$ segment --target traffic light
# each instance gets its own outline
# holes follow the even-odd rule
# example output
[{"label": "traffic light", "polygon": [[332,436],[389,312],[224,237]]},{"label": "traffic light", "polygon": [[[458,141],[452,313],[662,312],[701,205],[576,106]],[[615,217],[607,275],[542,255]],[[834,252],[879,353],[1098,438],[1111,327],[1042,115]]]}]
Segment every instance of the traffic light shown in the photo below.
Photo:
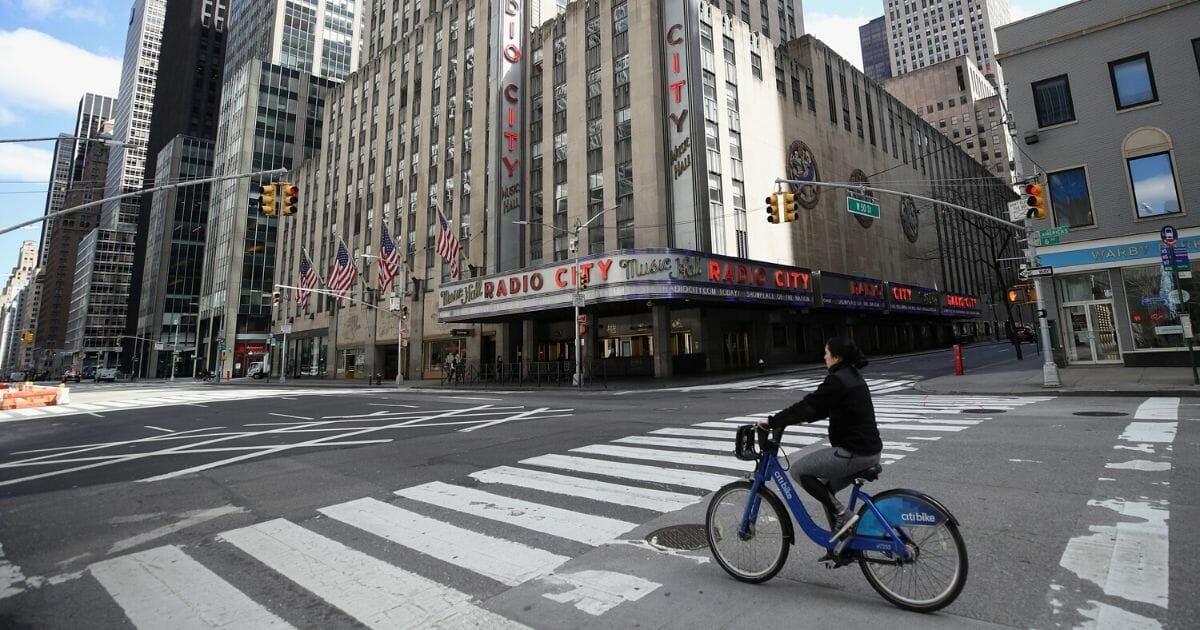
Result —
[{"label": "traffic light", "polygon": [[281,302],[281,291],[274,291],[272,295],[272,305],[277,308]]},{"label": "traffic light", "polygon": [[274,182],[260,187],[260,206],[264,214],[268,216],[276,216],[276,198],[277,186]]},{"label": "traffic light", "polygon": [[779,195],[782,199],[783,220],[786,222],[791,222],[797,220],[797,204],[795,200],[795,194],[790,192],[780,193]]},{"label": "traffic light", "polygon": [[1027,218],[1040,220],[1044,220],[1047,216],[1047,212],[1045,204],[1045,191],[1043,186],[1037,182],[1032,182],[1024,186],[1025,203],[1028,207],[1027,214]]},{"label": "traffic light", "polygon": [[1014,304],[1018,302],[1021,297],[1021,293],[1018,289],[1014,288],[1010,288],[1007,292],[1007,298],[1008,302]]},{"label": "traffic light", "polygon": [[768,218],[767,219],[769,223],[776,224],[781,223],[781,207],[778,195],[772,194],[766,198]]},{"label": "traffic light", "polygon": [[23,342],[28,344],[33,342],[34,336],[32,332],[23,332],[21,335],[21,339]]},{"label": "traffic light", "polygon": [[579,331],[579,335],[582,336],[586,335],[589,329],[588,324],[584,323],[579,323],[578,325]]},{"label": "traffic light", "polygon": [[589,278],[587,274],[580,274],[577,283],[577,291],[581,292],[585,291],[588,287],[588,280]]},{"label": "traffic light", "polygon": [[290,183],[281,184],[282,192],[281,215],[286,216],[290,216],[294,214],[296,209],[296,205],[298,200],[298,188]]},{"label": "traffic light", "polygon": [[402,306],[400,312],[402,320],[407,320],[409,316],[409,306]]}]

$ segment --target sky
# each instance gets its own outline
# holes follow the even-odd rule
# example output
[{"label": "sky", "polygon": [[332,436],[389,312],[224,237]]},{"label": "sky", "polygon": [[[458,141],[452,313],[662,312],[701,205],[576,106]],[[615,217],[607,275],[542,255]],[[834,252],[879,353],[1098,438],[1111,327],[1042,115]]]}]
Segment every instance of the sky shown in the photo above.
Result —
[{"label": "sky", "polygon": [[[131,4],[130,0],[0,0],[0,107],[0,140],[48,137],[73,130],[78,101],[86,91],[116,98]],[[40,142],[0,143],[0,229],[43,215],[52,159],[53,141]],[[804,3],[804,28],[861,69],[858,27],[883,13],[884,0],[809,0]],[[0,287],[7,281],[23,240],[40,240],[41,224],[0,235]],[[1065,4],[1068,0],[1010,0],[1010,12],[1014,21]]]}]

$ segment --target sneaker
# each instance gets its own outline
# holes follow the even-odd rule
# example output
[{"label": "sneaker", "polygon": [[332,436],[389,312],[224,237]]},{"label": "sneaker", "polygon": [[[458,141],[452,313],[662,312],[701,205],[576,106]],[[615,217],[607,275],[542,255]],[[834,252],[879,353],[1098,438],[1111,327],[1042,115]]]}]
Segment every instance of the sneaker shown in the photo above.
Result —
[{"label": "sneaker", "polygon": [[834,525],[830,542],[840,539],[850,532],[859,519],[859,514],[851,514],[847,512],[843,512],[835,517]]}]

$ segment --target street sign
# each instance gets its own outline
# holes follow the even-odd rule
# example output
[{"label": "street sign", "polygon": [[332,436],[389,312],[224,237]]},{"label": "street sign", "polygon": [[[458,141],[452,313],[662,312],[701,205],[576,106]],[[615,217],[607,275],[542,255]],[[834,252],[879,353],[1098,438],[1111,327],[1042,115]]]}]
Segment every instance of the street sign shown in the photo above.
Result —
[{"label": "street sign", "polygon": [[847,197],[847,208],[850,213],[869,217],[879,219],[881,215],[879,204],[873,202],[852,197]]},{"label": "street sign", "polygon": [[585,298],[584,294],[580,292],[575,292],[573,299],[573,306],[582,308],[586,305]]},{"label": "street sign", "polygon": [[402,327],[399,329],[401,335],[408,335],[409,331],[408,327]]},{"label": "street sign", "polygon": [[1028,211],[1028,207],[1026,203],[1023,199],[1017,199],[1019,200],[1009,202],[1007,206],[1008,208],[1010,220],[1014,222],[1020,222],[1025,219]]},{"label": "street sign", "polygon": [[1161,240],[1169,247],[1174,246],[1177,241],[1178,235],[1177,231],[1172,225],[1166,225],[1161,228],[1160,233]]},{"label": "street sign", "polygon": [[389,304],[389,311],[400,311],[402,307],[403,298],[398,297],[391,297]]},{"label": "street sign", "polygon": [[1039,236],[1045,238],[1043,237],[1063,236],[1069,234],[1070,230],[1068,226],[1059,227],[1039,230]]},{"label": "street sign", "polygon": [[1180,304],[1190,300],[1190,293],[1187,291],[1171,290],[1168,297],[1171,304]]},{"label": "street sign", "polygon": [[290,323],[286,323],[282,325],[282,333],[286,334],[290,334],[292,331],[292,324]]},{"label": "street sign", "polygon": [[587,315],[579,315],[577,318],[577,323],[581,323],[586,324],[587,322]]},{"label": "street sign", "polygon": [[154,345],[154,349],[157,351],[163,351],[165,348],[165,344],[160,342],[156,342]]},{"label": "street sign", "polygon": [[1053,267],[1046,266],[1048,267],[1034,267],[1022,270],[1018,272],[1018,277],[1022,280],[1027,280],[1034,277],[1053,276]]},{"label": "street sign", "polygon": [[1061,243],[1061,236],[1043,236],[1039,238],[1039,246],[1057,245]]}]

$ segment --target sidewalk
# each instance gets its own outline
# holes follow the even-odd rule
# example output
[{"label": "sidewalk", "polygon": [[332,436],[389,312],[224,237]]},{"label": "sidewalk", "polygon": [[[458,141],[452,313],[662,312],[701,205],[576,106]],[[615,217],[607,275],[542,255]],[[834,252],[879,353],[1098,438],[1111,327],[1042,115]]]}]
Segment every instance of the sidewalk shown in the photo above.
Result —
[{"label": "sidewalk", "polygon": [[1130,368],[1119,366],[1060,367],[1058,371],[1060,387],[1043,387],[1043,359],[1036,354],[1021,361],[1012,359],[1010,363],[974,372],[968,367],[964,376],[949,375],[919,381],[913,389],[921,392],[935,394],[1061,395],[1084,396],[1200,396],[1200,386],[1194,385],[1192,371],[1187,367],[1162,367]]}]

